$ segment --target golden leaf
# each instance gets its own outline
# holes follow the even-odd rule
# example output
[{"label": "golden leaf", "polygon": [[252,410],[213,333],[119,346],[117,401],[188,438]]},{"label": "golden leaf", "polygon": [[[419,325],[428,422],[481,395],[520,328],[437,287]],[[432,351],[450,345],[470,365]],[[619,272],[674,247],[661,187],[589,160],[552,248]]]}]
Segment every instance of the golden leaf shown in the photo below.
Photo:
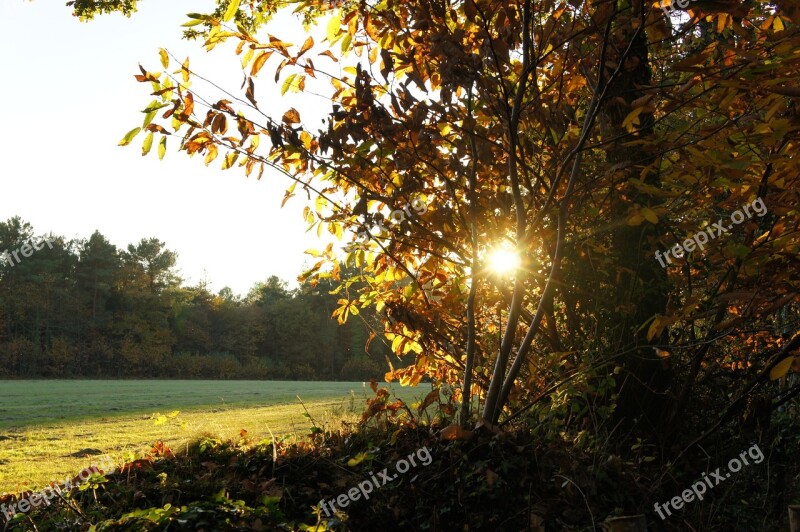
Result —
[{"label": "golden leaf", "polygon": [[793,363],[795,358],[794,355],[786,358],[781,361],[771,369],[769,374],[770,380],[776,380],[786,375]]}]

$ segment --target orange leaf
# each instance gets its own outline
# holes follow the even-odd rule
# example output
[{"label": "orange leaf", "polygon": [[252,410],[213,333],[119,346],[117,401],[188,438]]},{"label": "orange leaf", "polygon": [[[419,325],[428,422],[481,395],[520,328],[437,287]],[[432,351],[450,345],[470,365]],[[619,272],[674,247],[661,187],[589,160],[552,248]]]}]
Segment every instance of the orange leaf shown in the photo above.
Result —
[{"label": "orange leaf", "polygon": [[296,58],[298,58],[301,56],[313,46],[314,42],[313,38],[309,36],[304,43],[301,48]]},{"label": "orange leaf", "polygon": [[441,439],[446,440],[467,440],[472,438],[474,432],[463,429],[460,425],[456,424],[452,424],[442,429],[439,434]]}]

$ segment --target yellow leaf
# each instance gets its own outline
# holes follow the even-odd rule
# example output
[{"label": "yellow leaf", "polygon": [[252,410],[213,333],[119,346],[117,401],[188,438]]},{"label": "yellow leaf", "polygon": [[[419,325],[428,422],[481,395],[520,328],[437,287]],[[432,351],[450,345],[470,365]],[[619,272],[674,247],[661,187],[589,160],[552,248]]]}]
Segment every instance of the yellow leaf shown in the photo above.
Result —
[{"label": "yellow leaf", "polygon": [[327,32],[326,39],[333,43],[341,31],[341,17],[337,14],[332,17],[328,24],[327,28]]},{"label": "yellow leaf", "polygon": [[125,146],[129,144],[137,134],[141,131],[141,127],[136,127],[127,133],[119,143],[118,146]]},{"label": "yellow leaf", "polygon": [[655,212],[652,210],[648,208],[642,208],[641,213],[647,221],[648,221],[653,224],[657,224],[658,222],[658,218]]},{"label": "yellow leaf", "polygon": [[629,216],[627,220],[627,224],[631,226],[637,226],[641,224],[645,219],[638,211],[633,213]]},{"label": "yellow leaf", "polygon": [[300,139],[305,149],[310,150],[311,148],[312,141],[312,137],[308,132],[304,131],[302,131],[300,135]]},{"label": "yellow leaf", "polygon": [[189,58],[187,57],[183,64],[182,63],[181,70],[182,78],[184,83],[188,83],[189,81]]},{"label": "yellow leaf", "polygon": [[348,459],[347,465],[351,467],[353,467],[359,464],[369,457],[370,456],[366,453],[362,453],[364,452],[358,454],[354,457],[349,460]]},{"label": "yellow leaf", "polygon": [[207,149],[208,150],[206,156],[204,160],[205,165],[207,166],[216,158],[218,154],[218,150],[216,145],[210,144]]},{"label": "yellow leaf", "polygon": [[168,67],[169,61],[168,55],[165,49],[161,48],[160,50],[159,48],[159,53],[162,66],[166,69]]},{"label": "yellow leaf", "polygon": [[660,333],[663,327],[660,323],[660,317],[656,316],[653,320],[648,330],[647,335],[647,340],[650,341],[657,335]]},{"label": "yellow leaf", "polygon": [[643,110],[643,107],[638,107],[633,109],[626,117],[623,121],[622,125],[626,128],[627,131],[631,132],[640,124],[639,115]]},{"label": "yellow leaf", "polygon": [[242,69],[246,68],[253,56],[254,54],[254,49],[250,47],[243,57],[241,63]]},{"label": "yellow leaf", "polygon": [[393,352],[399,354],[401,353],[402,345],[405,340],[404,336],[397,335],[392,342],[392,346],[391,347]]},{"label": "yellow leaf", "polygon": [[781,17],[777,16],[776,16],[773,22],[773,23],[772,27],[775,32],[779,32],[784,30],[785,27],[781,19]]},{"label": "yellow leaf", "polygon": [[770,380],[775,380],[779,379],[784,376],[788,372],[791,367],[795,357],[791,356],[784,359],[771,369],[770,374]]},{"label": "yellow leaf", "polygon": [[231,168],[236,161],[239,155],[238,152],[233,151],[227,153],[223,162],[222,170]]},{"label": "yellow leaf", "polygon": [[163,159],[166,153],[166,143],[167,139],[164,135],[164,137],[162,137],[159,143],[158,150],[158,156],[160,160],[164,160]]},{"label": "yellow leaf", "polygon": [[154,134],[151,131],[145,138],[142,148],[142,156],[144,156],[148,154],[152,146]]},{"label": "yellow leaf", "polygon": [[281,90],[281,95],[286,95],[284,94],[288,91],[297,75],[295,72],[294,74],[292,74],[287,77],[282,85]]},{"label": "yellow leaf", "polygon": [[227,22],[234,18],[234,17],[238,11],[240,0],[232,0],[228,7],[223,16],[223,22]]}]

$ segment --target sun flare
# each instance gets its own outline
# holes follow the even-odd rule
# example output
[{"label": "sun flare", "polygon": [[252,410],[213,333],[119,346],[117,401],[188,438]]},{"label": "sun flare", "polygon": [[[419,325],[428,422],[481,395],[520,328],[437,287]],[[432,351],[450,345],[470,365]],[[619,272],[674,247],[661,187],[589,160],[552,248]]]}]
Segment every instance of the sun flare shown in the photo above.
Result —
[{"label": "sun flare", "polygon": [[488,260],[489,268],[494,272],[500,274],[505,274],[510,273],[519,268],[521,264],[521,260],[519,256],[514,250],[506,248],[496,248],[489,253]]}]

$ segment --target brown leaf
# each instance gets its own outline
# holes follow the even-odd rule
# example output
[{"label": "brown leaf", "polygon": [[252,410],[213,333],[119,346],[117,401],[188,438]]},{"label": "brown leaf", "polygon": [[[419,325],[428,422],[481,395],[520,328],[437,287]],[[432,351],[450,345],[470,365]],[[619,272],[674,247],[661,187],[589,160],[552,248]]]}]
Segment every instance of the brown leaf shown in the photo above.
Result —
[{"label": "brown leaf", "polygon": [[418,413],[420,414],[429,406],[435,401],[439,399],[439,389],[435,389],[429,392],[418,408]]},{"label": "brown leaf", "polygon": [[257,108],[257,103],[254,96],[254,83],[252,77],[247,77],[247,85],[246,96],[249,101],[253,104],[253,106]]},{"label": "brown leaf", "polygon": [[800,97],[800,87],[771,87],[766,89],[769,91],[776,94],[793,97]]},{"label": "brown leaf", "polygon": [[282,119],[284,123],[291,124],[300,122],[300,117],[299,113],[296,109],[292,108],[283,115]]},{"label": "brown leaf", "polygon": [[322,55],[326,56],[330,58],[335,62],[336,62],[340,61],[328,50],[327,50],[317,55]]}]

